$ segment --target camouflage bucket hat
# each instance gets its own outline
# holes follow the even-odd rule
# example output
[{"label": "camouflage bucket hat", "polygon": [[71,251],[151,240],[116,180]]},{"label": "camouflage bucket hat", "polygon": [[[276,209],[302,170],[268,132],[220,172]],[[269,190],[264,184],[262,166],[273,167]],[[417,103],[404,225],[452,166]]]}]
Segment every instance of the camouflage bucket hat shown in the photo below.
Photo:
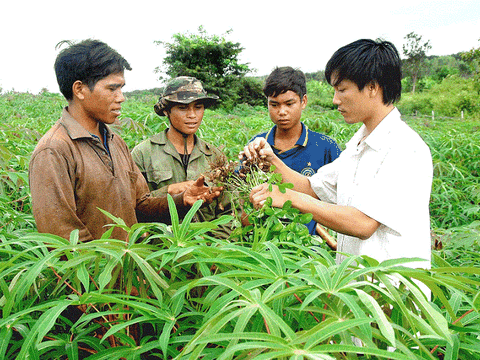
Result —
[{"label": "camouflage bucket hat", "polygon": [[215,95],[208,95],[204,89],[202,83],[197,79],[193,77],[181,76],[182,77],[177,77],[169,81],[165,87],[162,95],[154,106],[155,112],[160,116],[165,116],[164,111],[166,109],[168,102],[187,104],[201,99],[206,107],[212,106],[219,97]]}]

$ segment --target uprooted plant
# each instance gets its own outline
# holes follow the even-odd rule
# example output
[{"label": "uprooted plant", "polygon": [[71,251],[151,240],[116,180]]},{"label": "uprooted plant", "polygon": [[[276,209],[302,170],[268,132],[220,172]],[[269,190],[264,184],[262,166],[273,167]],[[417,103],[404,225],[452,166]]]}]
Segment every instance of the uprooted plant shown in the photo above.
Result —
[{"label": "uprooted plant", "polygon": [[291,202],[286,202],[282,208],[273,208],[270,197],[260,209],[255,209],[249,200],[249,195],[253,187],[267,182],[270,188],[274,185],[278,186],[281,192],[285,192],[287,188],[294,187],[289,183],[282,183],[282,175],[274,172],[276,168],[268,162],[259,158],[245,159],[241,164],[237,161],[228,161],[224,156],[211,164],[211,172],[207,175],[207,179],[217,186],[223,186],[225,192],[229,193],[232,203],[232,208],[237,208],[236,204],[240,204],[242,210],[248,218],[249,226],[239,227],[231,236],[254,244],[261,244],[268,239],[274,239],[278,242],[288,242],[293,241],[299,244],[304,244],[312,242],[308,230],[304,225],[312,220],[312,214],[302,214],[296,209],[291,206]]}]

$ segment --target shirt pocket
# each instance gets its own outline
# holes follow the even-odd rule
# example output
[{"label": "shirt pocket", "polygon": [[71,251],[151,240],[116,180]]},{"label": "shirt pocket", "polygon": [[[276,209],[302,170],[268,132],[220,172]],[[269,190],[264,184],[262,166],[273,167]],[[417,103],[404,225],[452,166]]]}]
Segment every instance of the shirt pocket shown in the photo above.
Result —
[{"label": "shirt pocket", "polygon": [[172,184],[173,180],[173,173],[172,169],[163,169],[161,170],[151,170],[146,173],[147,179],[147,181],[152,188],[152,190],[156,190],[166,185]]}]

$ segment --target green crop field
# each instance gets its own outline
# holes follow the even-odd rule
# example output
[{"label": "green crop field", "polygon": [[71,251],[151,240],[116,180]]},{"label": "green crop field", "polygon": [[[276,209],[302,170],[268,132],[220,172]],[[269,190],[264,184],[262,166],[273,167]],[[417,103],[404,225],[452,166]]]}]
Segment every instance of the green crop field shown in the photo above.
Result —
[{"label": "green crop field", "polygon": [[[37,234],[31,210],[28,181],[29,158],[37,142],[58,118],[66,102],[60,95],[48,93],[36,95],[11,92],[0,96],[0,359],[343,359],[480,359],[480,130],[480,120],[403,118],[422,137],[432,150],[434,177],[430,204],[433,258],[431,271],[401,267],[403,259],[381,263],[369,258],[352,258],[339,265],[335,264],[333,252],[319,238],[306,235],[299,224],[305,219],[287,204],[283,209],[264,208],[255,212],[253,225],[246,229],[239,228],[232,239],[224,240],[213,238],[208,231],[217,223],[192,223],[192,211],[183,222],[174,221],[170,227],[163,224],[139,224],[131,228],[129,244],[106,238],[80,244],[74,231],[69,240],[46,234]],[[232,161],[250,137],[271,127],[267,108],[238,105],[232,110],[207,110],[200,131],[201,137],[222,149]],[[147,94],[133,96],[123,104],[121,124],[113,126],[131,148],[144,139],[166,127],[168,122],[154,114],[153,105],[158,98]],[[359,126],[346,125],[337,111],[324,109],[311,98],[302,118],[309,128],[329,135],[343,147]],[[428,302],[412,280],[423,282],[431,289],[432,299]],[[121,220],[112,218],[112,222],[122,227]],[[353,346],[360,339],[364,346]]]}]

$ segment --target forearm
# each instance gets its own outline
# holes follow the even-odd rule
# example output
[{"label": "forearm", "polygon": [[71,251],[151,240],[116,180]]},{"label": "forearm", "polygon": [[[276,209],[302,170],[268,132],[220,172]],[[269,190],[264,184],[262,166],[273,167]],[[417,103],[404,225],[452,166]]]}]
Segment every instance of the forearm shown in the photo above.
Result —
[{"label": "forearm", "polygon": [[[136,214],[138,222],[160,222],[168,224],[171,224],[171,219],[167,195],[156,197],[147,194],[137,205],[136,210]],[[179,218],[183,218],[190,208],[184,204],[183,197],[183,193],[172,196]]]},{"label": "forearm", "polygon": [[347,235],[353,236],[364,240],[369,238],[379,227],[380,223],[365,214],[357,209],[349,206],[343,206],[324,202],[305,194],[294,191],[287,190],[286,199],[292,200],[292,206],[304,213],[312,213],[313,220],[337,232]]},{"label": "forearm", "polygon": [[168,192],[168,185],[161,187],[155,190],[151,190],[151,195],[155,197],[165,197]]}]

